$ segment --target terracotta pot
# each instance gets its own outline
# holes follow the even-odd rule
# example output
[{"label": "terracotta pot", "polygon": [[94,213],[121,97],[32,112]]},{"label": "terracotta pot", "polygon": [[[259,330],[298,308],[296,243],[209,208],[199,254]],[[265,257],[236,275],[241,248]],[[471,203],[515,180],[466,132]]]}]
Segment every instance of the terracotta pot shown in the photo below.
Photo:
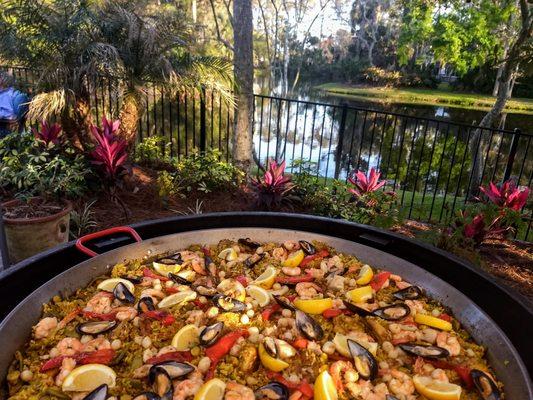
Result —
[{"label": "terracotta pot", "polygon": [[[68,241],[69,231],[70,213],[72,210],[72,203],[67,200],[62,200],[64,206],[63,210],[55,214],[44,217],[26,218],[8,218],[4,217],[4,225],[8,250],[11,263],[16,263],[31,256],[51,248]],[[19,200],[12,200],[2,204],[3,209],[15,206],[22,202]],[[34,202],[37,198],[29,200]]]}]

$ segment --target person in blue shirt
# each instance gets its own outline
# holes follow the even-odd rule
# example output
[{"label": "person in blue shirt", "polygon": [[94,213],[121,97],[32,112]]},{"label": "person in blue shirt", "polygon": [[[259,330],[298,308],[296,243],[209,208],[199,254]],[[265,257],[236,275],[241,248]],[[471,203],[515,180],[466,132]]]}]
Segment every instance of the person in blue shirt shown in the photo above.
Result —
[{"label": "person in blue shirt", "polygon": [[25,119],[28,109],[28,105],[29,99],[27,95],[14,88],[11,79],[7,74],[0,72],[0,139],[14,131],[20,131],[24,128]]}]

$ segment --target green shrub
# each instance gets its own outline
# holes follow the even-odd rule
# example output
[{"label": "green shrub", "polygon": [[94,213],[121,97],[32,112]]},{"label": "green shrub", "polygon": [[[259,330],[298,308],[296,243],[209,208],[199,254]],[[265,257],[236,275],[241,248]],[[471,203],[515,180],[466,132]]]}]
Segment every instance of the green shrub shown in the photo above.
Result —
[{"label": "green shrub", "polygon": [[217,149],[213,149],[202,153],[195,153],[186,157],[179,161],[173,160],[173,171],[163,171],[158,174],[158,187],[160,196],[163,198],[175,195],[185,196],[187,192],[196,190],[206,193],[227,188],[235,188],[241,183],[244,177],[244,173],[232,164],[221,160],[222,153]]},{"label": "green shrub", "polygon": [[73,198],[82,195],[87,189],[87,179],[91,173],[89,166],[85,158],[72,148],[65,144],[51,142],[47,144],[41,141],[36,140],[31,133],[13,133],[0,140],[0,189],[12,195],[26,196],[61,197]]},{"label": "green shrub", "polygon": [[165,166],[170,164],[171,160],[170,147],[170,143],[167,138],[160,136],[151,136],[143,139],[135,148],[134,161],[140,164],[155,167]]}]

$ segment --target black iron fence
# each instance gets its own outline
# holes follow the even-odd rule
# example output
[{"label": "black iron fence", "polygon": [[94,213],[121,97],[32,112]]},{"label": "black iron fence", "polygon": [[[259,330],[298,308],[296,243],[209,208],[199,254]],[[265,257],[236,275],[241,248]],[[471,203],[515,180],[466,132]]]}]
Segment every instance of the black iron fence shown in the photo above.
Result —
[{"label": "black iron fence", "polygon": [[[512,178],[520,185],[531,187],[533,176],[533,134],[526,132],[484,128],[440,119],[422,118],[395,113],[354,107],[346,104],[330,104],[260,95],[255,95],[254,128],[254,147],[257,158],[263,163],[269,158],[286,160],[290,172],[297,173],[304,167],[311,167],[318,178],[323,178],[325,184],[334,179],[346,180],[353,171],[378,168],[387,182],[386,189],[397,192],[402,211],[407,218],[433,222],[445,220],[479,193],[479,186]],[[144,100],[144,111],[139,127],[139,140],[154,135],[166,138],[165,143],[171,155],[179,157],[211,148],[219,148],[226,159],[230,157],[234,107],[216,93],[207,91],[171,96],[154,85],[147,85]],[[117,116],[120,105],[108,80],[104,78],[96,84],[91,101],[93,115],[98,121],[103,115]],[[25,69],[11,69],[17,79],[31,87],[34,78],[32,72]],[[517,238],[530,240],[532,208],[526,208],[526,228],[517,233]]]}]

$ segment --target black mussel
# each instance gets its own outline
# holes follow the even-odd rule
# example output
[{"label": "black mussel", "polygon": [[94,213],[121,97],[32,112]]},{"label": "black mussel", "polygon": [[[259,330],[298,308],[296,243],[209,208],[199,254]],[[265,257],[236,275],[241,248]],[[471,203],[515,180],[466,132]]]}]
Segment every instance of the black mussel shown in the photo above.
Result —
[{"label": "black mussel", "polygon": [[343,300],[343,302],[347,309],[352,312],[358,315],[365,316],[369,316],[371,315],[371,311],[365,309],[345,300]]},{"label": "black mussel", "polygon": [[222,294],[219,294],[213,297],[213,302],[221,311],[226,312],[241,312],[246,310],[246,304],[238,300],[231,298],[233,297],[226,296]]},{"label": "black mussel", "polygon": [[385,400],[399,400],[396,396],[389,394],[387,394]]},{"label": "black mussel", "polygon": [[183,263],[183,261],[180,253],[175,253],[175,254],[164,256],[155,260],[154,263],[162,264],[167,265],[179,265]]},{"label": "black mussel", "polygon": [[160,398],[156,393],[150,392],[147,392],[140,394],[133,399],[134,400],[160,400]]},{"label": "black mussel", "polygon": [[441,347],[423,344],[413,343],[411,342],[409,343],[400,344],[399,347],[404,351],[410,354],[426,358],[435,359],[448,357],[450,354],[448,350]]},{"label": "black mussel", "polygon": [[95,389],[84,397],[83,400],[106,400],[108,393],[108,388],[107,384],[102,384]]},{"label": "black mussel", "polygon": [[368,380],[373,380],[377,375],[378,369],[378,365],[377,361],[371,353],[367,349],[356,342],[350,339],[347,340],[349,350],[352,357],[354,361],[354,365],[357,371],[362,378]]},{"label": "black mussel", "polygon": [[287,400],[289,397],[289,392],[288,388],[284,385],[278,382],[271,382],[266,385],[259,388],[255,391],[255,398],[258,400],[268,399],[269,400]]},{"label": "black mussel", "polygon": [[142,277],[138,277],[129,275],[122,275],[121,278],[129,281],[135,284],[140,284],[142,281]]},{"label": "black mussel", "polygon": [[298,242],[303,251],[308,255],[312,255],[316,253],[316,249],[310,242],[303,240],[299,240],[299,242]]},{"label": "black mussel", "polygon": [[413,285],[406,288],[398,291],[394,293],[393,294],[394,297],[401,300],[409,300],[416,299],[422,296],[423,293],[421,288]]},{"label": "black mussel", "polygon": [[283,297],[279,296],[273,296],[273,297],[276,301],[282,308],[292,310],[290,311],[295,311],[295,307],[290,303],[290,301]]},{"label": "black mussel", "polygon": [[150,311],[152,311],[156,309],[156,307],[151,297],[142,297],[139,301],[137,305],[137,309],[140,313],[144,313]]},{"label": "black mussel", "polygon": [[209,346],[215,343],[218,339],[224,328],[224,322],[217,322],[217,323],[207,326],[200,332],[199,337],[199,343],[204,346]]},{"label": "black mussel", "polygon": [[309,340],[321,340],[324,335],[324,332],[320,325],[311,317],[302,311],[300,310],[296,310],[296,326],[299,331]]},{"label": "black mussel", "polygon": [[371,312],[371,315],[373,315],[389,321],[396,321],[402,319],[406,317],[411,313],[410,308],[406,304],[402,303],[395,304],[379,308]]},{"label": "black mussel", "polygon": [[88,322],[80,324],[76,327],[76,331],[81,335],[98,335],[109,331],[113,329],[117,326],[117,322],[113,320],[114,321],[100,321]]},{"label": "black mussel", "polygon": [[238,244],[249,249],[254,251],[259,247],[261,246],[260,243],[252,241],[250,238],[240,238],[242,239],[238,239]]},{"label": "black mussel", "polygon": [[336,275],[343,275],[346,273],[347,269],[347,268],[343,266],[341,267],[335,267],[329,270],[329,272],[324,276],[327,278],[331,278]]},{"label": "black mussel", "polygon": [[154,366],[150,368],[149,376],[149,380],[152,385],[152,389],[154,393],[158,395],[161,400],[172,400],[173,394],[173,389],[172,380],[169,374],[166,369],[161,366]]},{"label": "black mussel", "polygon": [[195,291],[201,296],[208,297],[210,298],[220,293],[218,291],[216,288],[202,285],[193,285],[191,288]]},{"label": "black mussel", "polygon": [[113,294],[115,298],[122,302],[129,303],[133,303],[135,302],[135,298],[134,296],[125,284],[120,282],[115,287],[113,291]]},{"label": "black mussel", "polygon": [[195,367],[188,363],[184,362],[170,361],[166,361],[152,366],[149,371],[149,382],[153,384],[155,380],[158,368],[164,369],[171,379],[174,379],[182,377],[194,371]]},{"label": "black mussel", "polygon": [[256,254],[254,253],[244,261],[245,266],[249,268],[251,268],[253,267],[260,261],[264,258],[265,254]]},{"label": "black mussel", "polygon": [[483,371],[476,369],[471,369],[470,375],[476,388],[481,396],[483,400],[499,400],[502,398],[501,393],[497,385],[490,375]]},{"label": "black mussel", "polygon": [[168,276],[172,281],[178,284],[185,285],[190,285],[193,283],[187,279],[186,278],[179,275],[173,273],[169,273]]},{"label": "black mussel", "polygon": [[278,358],[278,349],[277,344],[275,339],[271,337],[266,337],[263,342],[263,346],[265,350],[268,354],[274,358]]}]

